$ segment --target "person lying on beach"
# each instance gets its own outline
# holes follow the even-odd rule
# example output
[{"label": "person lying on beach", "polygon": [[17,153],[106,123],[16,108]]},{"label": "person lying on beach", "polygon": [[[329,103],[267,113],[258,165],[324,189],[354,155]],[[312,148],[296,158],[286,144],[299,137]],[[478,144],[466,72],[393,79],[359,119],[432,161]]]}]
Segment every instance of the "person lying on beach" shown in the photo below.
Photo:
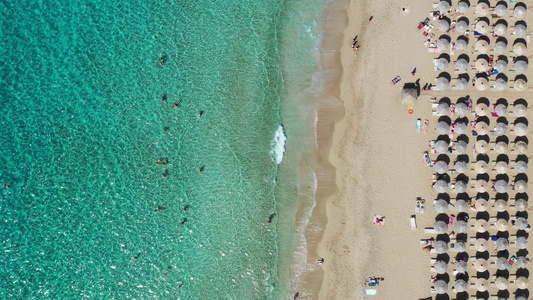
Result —
[{"label": "person lying on beach", "polygon": [[423,247],[423,250],[427,252],[429,252],[434,248],[430,245]]},{"label": "person lying on beach", "polygon": [[325,260],[323,259],[325,258],[322,258],[317,261],[317,262],[319,265],[323,264]]}]

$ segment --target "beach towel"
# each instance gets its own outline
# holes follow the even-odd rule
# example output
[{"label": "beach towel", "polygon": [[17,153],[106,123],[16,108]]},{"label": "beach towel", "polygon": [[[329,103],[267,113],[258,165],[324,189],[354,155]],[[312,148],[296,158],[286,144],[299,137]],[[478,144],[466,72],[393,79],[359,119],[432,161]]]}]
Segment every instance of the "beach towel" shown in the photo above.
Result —
[{"label": "beach towel", "polygon": [[373,223],[376,225],[378,225],[382,227],[385,225],[385,217],[380,215],[377,215],[377,213],[374,217]]},{"label": "beach towel", "polygon": [[376,295],[377,291],[376,289],[366,289],[366,295]]},{"label": "beach towel", "polygon": [[416,122],[417,133],[418,132],[422,131],[421,130],[421,120],[419,117]]},{"label": "beach towel", "polygon": [[392,84],[395,84],[401,81],[401,77],[400,76],[396,76],[392,81]]}]

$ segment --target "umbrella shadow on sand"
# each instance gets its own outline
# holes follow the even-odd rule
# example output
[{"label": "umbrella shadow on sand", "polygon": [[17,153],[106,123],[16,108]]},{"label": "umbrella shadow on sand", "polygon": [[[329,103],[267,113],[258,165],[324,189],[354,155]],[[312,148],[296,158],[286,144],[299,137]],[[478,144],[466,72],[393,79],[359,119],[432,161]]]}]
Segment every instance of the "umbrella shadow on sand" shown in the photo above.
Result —
[{"label": "umbrella shadow on sand", "polygon": [[499,156],[498,154],[496,161],[499,162],[506,162],[504,163],[509,164],[509,157],[505,154],[500,154]]},{"label": "umbrella shadow on sand", "polygon": [[476,103],[477,105],[481,104],[485,104],[486,106],[490,106],[490,102],[488,98],[484,97],[480,97],[477,101]]}]

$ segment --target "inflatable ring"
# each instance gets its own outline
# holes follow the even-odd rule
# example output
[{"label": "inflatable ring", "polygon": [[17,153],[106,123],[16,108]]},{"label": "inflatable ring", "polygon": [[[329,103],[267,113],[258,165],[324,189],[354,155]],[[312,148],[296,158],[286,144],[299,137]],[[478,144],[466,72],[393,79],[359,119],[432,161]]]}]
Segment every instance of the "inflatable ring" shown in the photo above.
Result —
[{"label": "inflatable ring", "polygon": [[413,114],[414,112],[414,110],[413,109],[409,109],[408,112],[409,114]]}]

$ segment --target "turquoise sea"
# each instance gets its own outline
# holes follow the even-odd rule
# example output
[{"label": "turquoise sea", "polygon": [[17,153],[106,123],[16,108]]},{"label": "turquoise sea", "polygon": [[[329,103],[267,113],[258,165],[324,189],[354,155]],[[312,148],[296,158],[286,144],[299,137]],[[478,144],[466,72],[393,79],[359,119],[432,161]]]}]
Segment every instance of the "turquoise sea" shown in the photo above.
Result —
[{"label": "turquoise sea", "polygon": [[[320,19],[324,0],[296,1],[285,0],[241,1],[220,0],[202,1],[178,0],[59,1],[22,0],[0,2],[0,117],[0,212],[1,216],[0,295],[5,299],[286,299],[296,291],[290,289],[290,265],[294,263],[294,214],[299,204],[301,159],[316,104],[309,88],[317,85],[315,74],[319,68]],[[273,213],[272,224],[266,223]]]}]

